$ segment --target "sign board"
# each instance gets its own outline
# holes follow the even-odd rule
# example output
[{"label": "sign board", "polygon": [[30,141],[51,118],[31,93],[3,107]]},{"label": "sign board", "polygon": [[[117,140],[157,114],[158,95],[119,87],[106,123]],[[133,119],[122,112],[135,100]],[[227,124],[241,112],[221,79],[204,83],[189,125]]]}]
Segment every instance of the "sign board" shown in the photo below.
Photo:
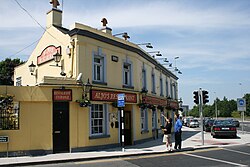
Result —
[{"label": "sign board", "polygon": [[53,89],[53,101],[72,101],[72,90],[70,89]]},{"label": "sign board", "polygon": [[0,143],[8,143],[9,141],[9,137],[7,136],[0,136]]},{"label": "sign board", "polygon": [[60,46],[56,47],[52,45],[48,46],[47,46],[37,58],[37,65],[40,65],[44,63],[54,59],[53,56],[57,53],[61,54],[61,48]]},{"label": "sign board", "polygon": [[117,101],[117,107],[124,107],[125,105],[125,94],[121,93],[123,94],[118,94],[118,95],[117,98],[118,96]]},{"label": "sign board", "polygon": [[135,93],[130,93],[118,92],[108,91],[96,90],[92,89],[91,92],[91,100],[96,101],[104,101],[113,102],[117,101],[118,97],[118,94],[125,94],[125,102],[128,103],[137,103],[137,94]]},{"label": "sign board", "polygon": [[246,100],[243,98],[238,98],[237,101],[237,110],[240,111],[246,111]]}]

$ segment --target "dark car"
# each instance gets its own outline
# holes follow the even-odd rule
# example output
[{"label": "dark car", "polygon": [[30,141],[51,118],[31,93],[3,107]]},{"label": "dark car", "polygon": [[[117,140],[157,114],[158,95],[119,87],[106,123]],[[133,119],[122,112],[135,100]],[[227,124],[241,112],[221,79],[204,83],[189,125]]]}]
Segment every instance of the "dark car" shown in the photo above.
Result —
[{"label": "dark car", "polygon": [[215,120],[213,119],[207,119],[204,124],[204,131],[209,132],[211,131],[211,128]]},{"label": "dark car", "polygon": [[236,119],[232,119],[233,126],[234,125],[237,127],[241,126],[240,125],[239,121]]},{"label": "dark car", "polygon": [[211,128],[211,134],[213,137],[224,136],[232,137],[236,138],[237,136],[237,129],[235,125],[233,125],[232,121],[228,120],[215,120],[212,127]]}]

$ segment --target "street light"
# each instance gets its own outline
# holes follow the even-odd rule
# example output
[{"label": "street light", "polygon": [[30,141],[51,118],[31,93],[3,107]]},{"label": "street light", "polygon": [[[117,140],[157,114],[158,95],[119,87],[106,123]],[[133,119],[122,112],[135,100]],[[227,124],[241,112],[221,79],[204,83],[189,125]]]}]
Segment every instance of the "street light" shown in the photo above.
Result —
[{"label": "street light", "polygon": [[126,40],[130,38],[130,37],[127,32],[122,32],[124,33],[119,33],[114,35],[112,35],[116,37],[117,36],[122,35],[122,37]]},{"label": "street light", "polygon": [[[157,53],[154,55],[158,56],[162,56],[163,55],[159,52],[161,51],[154,51],[150,52],[146,52],[150,54],[151,53]],[[154,56],[153,55],[153,57],[154,57]]]},{"label": "street light", "polygon": [[152,48],[154,47],[150,44],[152,43],[141,43],[136,45],[140,46],[138,45],[144,45],[148,48]]}]

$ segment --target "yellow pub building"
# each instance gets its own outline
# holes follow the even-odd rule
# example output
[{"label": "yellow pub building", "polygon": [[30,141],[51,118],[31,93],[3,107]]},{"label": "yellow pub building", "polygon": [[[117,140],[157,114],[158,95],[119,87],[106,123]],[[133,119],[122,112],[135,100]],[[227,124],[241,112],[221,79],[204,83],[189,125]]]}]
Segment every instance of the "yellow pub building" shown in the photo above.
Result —
[{"label": "yellow pub building", "polygon": [[[153,57],[139,46],[129,41],[126,33],[122,34],[124,38],[119,38],[112,34],[112,29],[107,26],[107,20],[103,17],[101,30],[78,23],[74,23],[69,29],[62,27],[62,11],[57,8],[56,0],[52,0],[52,8],[47,14],[46,30],[26,63],[15,68],[14,77],[14,86],[0,86],[0,152],[3,156],[8,148],[9,155],[15,156],[26,155],[31,155],[97,150],[121,145],[121,117],[120,110],[117,106],[117,98],[119,94],[125,94],[124,119],[124,146],[136,144],[161,137],[161,126],[165,124],[162,114],[172,118],[174,113],[178,108],[178,77],[162,65]],[[4,137],[8,137],[8,141],[4,141]]]}]

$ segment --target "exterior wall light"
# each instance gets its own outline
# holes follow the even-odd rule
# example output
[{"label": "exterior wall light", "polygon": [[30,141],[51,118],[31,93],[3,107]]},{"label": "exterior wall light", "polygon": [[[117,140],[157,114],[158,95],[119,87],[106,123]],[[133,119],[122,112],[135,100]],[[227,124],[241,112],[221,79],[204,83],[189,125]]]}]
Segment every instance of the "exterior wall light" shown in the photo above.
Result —
[{"label": "exterior wall light", "polygon": [[113,35],[113,36],[117,36],[122,35],[122,37],[126,40],[130,38],[130,37],[127,32],[122,32],[124,33],[121,33]]},{"label": "exterior wall light", "polygon": [[57,63],[56,66],[60,66],[58,64],[61,60],[62,55],[57,52],[57,53],[53,55],[55,63],[56,62]]},{"label": "exterior wall light", "polygon": [[34,74],[36,67],[36,66],[33,62],[32,60],[32,63],[28,66],[29,68],[29,72],[30,70],[31,75],[36,76],[37,76],[35,72]]},{"label": "exterior wall light", "polygon": [[144,45],[148,48],[152,48],[154,47],[150,44],[152,43],[143,43],[139,44],[136,45],[140,46],[138,45]]},{"label": "exterior wall light", "polygon": [[83,97],[75,102],[78,102],[80,106],[81,107],[87,107],[91,105],[90,98],[90,92],[92,88],[92,86],[89,81],[89,78],[86,84],[82,84],[83,91],[82,96]]},{"label": "exterior wall light", "polygon": [[[146,52],[150,54],[151,53],[157,53],[155,55],[157,56],[161,56],[163,55],[159,52],[161,51],[154,51],[150,52]],[[154,55],[152,56],[153,58],[154,56]]]}]

